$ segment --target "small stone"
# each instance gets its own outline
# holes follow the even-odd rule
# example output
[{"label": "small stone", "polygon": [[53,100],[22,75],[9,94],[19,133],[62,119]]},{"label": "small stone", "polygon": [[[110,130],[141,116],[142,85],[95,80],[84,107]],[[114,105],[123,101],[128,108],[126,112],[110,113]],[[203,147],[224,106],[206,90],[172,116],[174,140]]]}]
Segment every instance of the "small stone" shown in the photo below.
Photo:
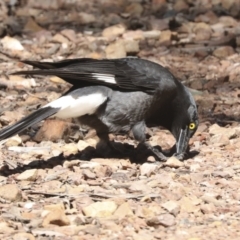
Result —
[{"label": "small stone", "polygon": [[221,177],[225,179],[230,178],[232,178],[234,174],[233,172],[227,171],[215,171],[211,174],[215,177]]},{"label": "small stone", "polygon": [[36,206],[36,203],[34,202],[27,202],[24,204],[24,208],[28,209],[32,209],[35,204]]},{"label": "small stone", "polygon": [[161,35],[161,31],[157,30],[152,30],[150,31],[145,31],[144,30],[143,35],[145,38],[154,39],[159,39],[160,35]]},{"label": "small stone", "polygon": [[88,145],[92,147],[96,148],[98,142],[99,141],[94,138],[89,138],[85,140]]},{"label": "small stone", "polygon": [[35,141],[40,142],[44,140],[47,141],[53,141],[53,142],[63,138],[67,133],[68,129],[68,123],[64,121],[52,119],[47,119],[49,120],[45,120],[42,126],[38,131],[34,138]]},{"label": "small stone", "polygon": [[208,203],[210,204],[204,204],[200,207],[201,211],[205,214],[209,214],[215,212],[216,210],[216,208],[213,203]]},{"label": "small stone", "polygon": [[[149,24],[151,29],[153,29],[153,31],[161,31],[169,29],[169,22],[167,18],[165,19],[161,19],[151,18]],[[159,36],[158,37],[159,39]]]},{"label": "small stone", "polygon": [[193,33],[195,33],[196,34],[195,39],[196,41],[200,41],[209,40],[211,37],[212,31],[211,27],[207,24],[203,22],[199,22],[201,23],[196,23],[194,27],[193,28]]},{"label": "small stone", "polygon": [[52,42],[63,43],[67,43],[68,45],[69,41],[66,37],[65,37],[62,35],[58,33],[55,35],[54,36],[52,39]]},{"label": "small stone", "polygon": [[174,168],[178,168],[184,166],[184,163],[176,158],[176,157],[173,156],[169,158],[164,164],[166,166],[172,167]]},{"label": "small stone", "polygon": [[162,214],[160,215],[147,220],[147,224],[150,226],[162,225],[162,226],[166,227],[170,227],[176,224],[174,216],[170,214]]},{"label": "small stone", "polygon": [[220,206],[219,207],[224,205],[224,202],[220,200],[218,200],[213,196],[208,194],[204,194],[201,199],[205,202],[208,203],[212,203],[216,206]]},{"label": "small stone", "polygon": [[106,54],[106,56],[108,59],[123,58],[127,56],[125,46],[123,41],[119,40],[120,41],[117,41],[108,45],[105,50]]},{"label": "small stone", "polygon": [[149,156],[147,159],[148,162],[152,163],[156,162],[156,160],[153,156]]},{"label": "small stone", "polygon": [[115,210],[114,216],[117,216],[119,218],[123,218],[127,216],[132,216],[133,214],[133,212],[128,202],[125,202],[121,204],[116,211]]},{"label": "small stone", "polygon": [[172,33],[170,30],[164,30],[166,31],[162,31],[159,38],[159,44],[163,46],[169,46],[171,45],[171,41]]},{"label": "small stone", "polygon": [[88,162],[84,163],[81,163],[80,168],[83,169],[90,168],[88,169],[93,169],[100,166],[101,165],[97,162]]},{"label": "small stone", "polygon": [[35,240],[35,238],[32,234],[23,232],[22,233],[18,233],[13,236],[13,240]]},{"label": "small stone", "polygon": [[186,10],[188,10],[189,7],[187,3],[185,3],[187,2],[183,0],[180,0],[176,1],[173,7],[176,12],[180,12]]},{"label": "small stone", "polygon": [[128,53],[135,53],[139,52],[139,45],[138,41],[134,40],[130,40],[126,39],[127,40],[124,40],[125,51]]},{"label": "small stone", "polygon": [[196,206],[193,202],[192,200],[187,197],[183,197],[180,201],[180,205],[181,209],[182,212],[186,212],[191,213],[196,211],[197,210]]},{"label": "small stone", "polygon": [[161,205],[161,206],[167,210],[167,211],[175,216],[179,213],[180,209],[180,206],[178,202],[174,201],[170,201],[172,200],[168,201]]},{"label": "small stone", "polygon": [[11,234],[16,231],[15,230],[12,225],[12,228],[10,224],[11,223],[4,222],[0,222],[0,233],[3,234]]},{"label": "small stone", "polygon": [[19,136],[15,136],[10,138],[5,142],[5,146],[10,147],[15,146],[19,146],[22,142],[22,140]]},{"label": "small stone", "polygon": [[1,43],[3,48],[6,49],[8,49],[12,51],[17,50],[15,51],[20,51],[24,50],[24,48],[20,42],[20,41],[14,38],[7,36],[6,36],[0,40],[0,44]]},{"label": "small stone", "polygon": [[147,193],[151,191],[151,187],[147,185],[145,181],[140,180],[138,181],[132,181],[130,187],[129,185],[129,190],[132,192],[140,192]]},{"label": "small stone", "polygon": [[238,23],[239,22],[232,17],[230,16],[222,16],[220,17],[219,18],[219,22],[225,25],[223,26],[225,27],[237,27]]},{"label": "small stone", "polygon": [[77,154],[78,152],[78,145],[74,143],[70,143],[68,144],[64,144],[66,145],[62,146],[61,150],[63,151],[64,155],[64,156],[68,156],[72,154]]},{"label": "small stone", "polygon": [[143,176],[150,176],[153,172],[157,170],[158,166],[154,164],[150,163],[145,163],[141,165],[140,168],[140,174]]},{"label": "small stone", "polygon": [[65,29],[61,31],[61,34],[67,38],[72,42],[76,42],[76,32],[74,30],[70,29]]},{"label": "small stone", "polygon": [[95,22],[96,22],[96,18],[93,14],[85,13],[87,12],[82,12],[80,13],[79,14],[79,19],[82,24],[89,24]]},{"label": "small stone", "polygon": [[126,13],[132,14],[130,15],[133,16],[140,16],[142,14],[143,10],[143,8],[141,4],[139,3],[132,3],[125,9]]},{"label": "small stone", "polygon": [[209,127],[209,133],[212,135],[221,135],[219,134],[225,135],[230,139],[231,139],[237,136],[238,131],[236,130],[238,129],[232,128],[228,128],[220,127],[219,125],[215,124],[213,124],[213,125]]},{"label": "small stone", "polygon": [[32,17],[29,17],[26,24],[25,23],[24,30],[22,31],[27,32],[35,33],[38,32],[45,30],[37,24]]},{"label": "small stone", "polygon": [[143,40],[144,38],[143,31],[139,30],[135,30],[137,31],[128,31],[123,34],[123,38],[126,39],[139,40]]},{"label": "small stone", "polygon": [[172,176],[170,174],[166,173],[161,173],[163,174],[158,174],[155,176],[155,180],[152,181],[152,183],[151,182],[150,180],[147,185],[152,186],[149,184],[154,184],[153,185],[157,183],[160,188],[168,188],[173,181]]},{"label": "small stone", "polygon": [[22,180],[32,181],[36,180],[38,175],[38,170],[36,169],[31,169],[27,170],[18,175],[16,179],[19,180],[24,181]]},{"label": "small stone", "polygon": [[28,96],[25,101],[25,103],[28,105],[32,105],[40,103],[39,102],[39,98],[37,97],[32,96]]},{"label": "small stone", "polygon": [[0,182],[1,184],[6,183],[7,179],[8,178],[4,176],[0,176]]},{"label": "small stone", "polygon": [[214,56],[220,58],[224,58],[232,55],[236,53],[235,52],[234,49],[230,46],[220,46],[222,47],[218,47],[213,53]]},{"label": "small stone", "polygon": [[77,147],[79,151],[83,151],[85,148],[89,147],[89,144],[85,141],[83,140],[79,140],[77,146]]},{"label": "small stone", "polygon": [[[52,77],[50,77],[50,81],[54,82],[55,83],[64,83],[66,82],[62,79],[58,77],[54,76]],[[39,99],[38,98],[38,100],[39,100]]]},{"label": "small stone", "polygon": [[116,24],[118,25],[114,25],[104,29],[102,33],[102,36],[108,38],[113,38],[117,37],[121,35],[126,31],[126,27],[125,26],[121,24]]},{"label": "small stone", "polygon": [[113,169],[116,170],[118,170],[124,167],[125,168],[131,168],[131,162],[128,160],[122,160],[114,161],[113,159],[99,158],[94,158],[90,160],[92,161],[90,162],[95,162],[99,164],[104,166],[108,166]]},{"label": "small stone", "polygon": [[234,0],[221,0],[221,1],[223,8],[228,9],[226,10],[230,10],[235,3],[237,2],[240,3],[238,1]]},{"label": "small stone", "polygon": [[8,200],[12,202],[19,201],[22,199],[22,194],[20,190],[18,188],[16,184],[8,184],[0,186],[0,197],[6,200]]},{"label": "small stone", "polygon": [[70,224],[70,222],[67,216],[65,215],[64,208],[63,204],[57,204],[55,205],[47,205],[43,208],[48,211],[46,211],[46,215],[43,220],[42,225],[44,227],[48,226],[50,224],[61,226],[65,226]]},{"label": "small stone", "polygon": [[220,147],[228,145],[230,142],[229,137],[228,139],[227,135],[221,134],[217,134],[219,135],[214,135],[210,138],[210,142],[212,145],[213,143],[215,147],[216,146]]},{"label": "small stone", "polygon": [[85,169],[83,172],[83,176],[87,179],[96,179],[96,174],[89,170],[90,169]]},{"label": "small stone", "polygon": [[80,160],[73,160],[69,161],[66,161],[63,163],[63,167],[66,168],[71,168],[75,166],[79,166],[80,164]]},{"label": "small stone", "polygon": [[115,212],[117,208],[117,204],[115,202],[111,201],[106,201],[102,202],[96,202],[91,204],[86,207],[82,207],[84,208],[82,209],[85,215],[89,217],[106,217],[110,216]]},{"label": "small stone", "polygon": [[166,0],[152,0],[151,6],[153,11],[155,11],[153,12],[159,11],[161,12],[166,10],[166,4],[167,6]]}]

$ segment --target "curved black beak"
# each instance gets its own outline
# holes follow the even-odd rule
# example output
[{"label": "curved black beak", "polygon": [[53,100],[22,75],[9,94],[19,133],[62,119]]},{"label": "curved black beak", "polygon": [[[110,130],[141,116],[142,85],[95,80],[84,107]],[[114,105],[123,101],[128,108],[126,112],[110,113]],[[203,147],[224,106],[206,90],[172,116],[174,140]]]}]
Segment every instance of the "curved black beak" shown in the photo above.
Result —
[{"label": "curved black beak", "polygon": [[185,129],[181,129],[179,133],[179,134],[176,144],[176,154],[174,155],[179,156],[180,160],[181,159],[183,158],[186,151],[187,150],[190,137],[189,130],[187,126]]}]

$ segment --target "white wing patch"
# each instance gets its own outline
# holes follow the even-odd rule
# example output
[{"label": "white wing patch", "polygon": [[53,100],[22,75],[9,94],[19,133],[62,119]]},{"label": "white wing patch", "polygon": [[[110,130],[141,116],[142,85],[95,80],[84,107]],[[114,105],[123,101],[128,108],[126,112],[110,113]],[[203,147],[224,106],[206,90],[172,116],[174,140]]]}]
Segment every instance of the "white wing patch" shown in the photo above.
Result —
[{"label": "white wing patch", "polygon": [[92,76],[98,80],[101,81],[109,83],[116,84],[115,77],[114,75],[110,74],[104,74],[96,73],[92,73]]},{"label": "white wing patch", "polygon": [[96,93],[88,95],[82,96],[78,98],[74,98],[70,95],[64,96],[58,99],[57,99],[50,103],[44,106],[45,107],[60,108],[60,109],[54,116],[64,119],[69,118],[73,118],[82,116],[87,114],[91,115],[92,114],[96,111],[98,107],[106,101],[107,97],[108,96],[105,96],[101,93]]}]

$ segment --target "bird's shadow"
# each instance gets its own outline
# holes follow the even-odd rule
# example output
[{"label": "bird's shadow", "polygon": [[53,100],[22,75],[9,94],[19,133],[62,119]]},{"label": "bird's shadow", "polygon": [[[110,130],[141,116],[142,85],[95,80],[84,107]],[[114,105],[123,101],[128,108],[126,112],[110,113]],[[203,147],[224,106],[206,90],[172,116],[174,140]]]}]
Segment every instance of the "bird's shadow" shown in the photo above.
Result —
[{"label": "bird's shadow", "polygon": [[[0,175],[8,177],[10,175],[24,172],[25,170],[34,169],[49,169],[53,168],[58,165],[63,165],[65,161],[70,161],[78,159],[82,161],[89,161],[95,158],[109,158],[113,161],[117,161],[120,159],[129,159],[131,163],[142,164],[148,161],[148,157],[152,155],[150,151],[146,149],[144,145],[139,144],[135,149],[133,145],[131,145],[124,143],[117,143],[128,149],[133,151],[127,151],[127,153],[123,155],[115,152],[109,152],[108,149],[104,149],[100,148],[100,149],[89,146],[80,152],[66,156],[63,154],[58,155],[45,160],[39,159],[33,160],[28,164],[24,164],[18,163],[16,167],[11,170],[7,164],[0,169]],[[198,152],[192,151],[187,154],[187,158],[182,161],[195,156],[198,155]],[[165,154],[171,156],[171,151],[167,151],[169,152]],[[160,146],[158,150],[161,150]],[[104,157],[102,154],[104,151]]]}]

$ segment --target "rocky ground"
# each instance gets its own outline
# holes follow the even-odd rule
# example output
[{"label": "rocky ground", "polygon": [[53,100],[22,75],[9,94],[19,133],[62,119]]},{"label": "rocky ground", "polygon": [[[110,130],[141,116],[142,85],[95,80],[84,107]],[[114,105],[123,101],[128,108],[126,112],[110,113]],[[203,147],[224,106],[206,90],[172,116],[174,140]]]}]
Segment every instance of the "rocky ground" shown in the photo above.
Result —
[{"label": "rocky ground", "polygon": [[[180,0],[176,1],[154,0],[116,0],[41,0],[0,0],[0,128],[13,123],[38,107],[58,97],[70,87],[65,82],[56,77],[10,76],[13,71],[31,68],[19,62],[24,59],[39,60],[58,60],[77,57],[110,58],[137,56],[157,62],[168,68],[183,82],[191,88],[199,107],[200,126],[190,143],[191,153],[188,159],[182,162],[171,157],[166,163],[154,164],[155,160],[139,147],[127,158],[112,157],[102,158],[101,151],[108,151],[101,146],[103,150],[96,150],[97,138],[94,132],[83,127],[78,131],[73,120],[61,121],[56,119],[48,120],[2,143],[0,147],[0,238],[17,240],[26,239],[80,239],[115,239],[144,240],[167,239],[171,240],[240,239],[239,221],[240,217],[240,128],[239,124],[240,68],[240,2],[236,0]],[[161,129],[147,129],[148,141],[153,145],[160,145],[165,151],[175,143],[170,133]],[[136,147],[136,142],[129,136],[110,136],[121,146]]]}]

